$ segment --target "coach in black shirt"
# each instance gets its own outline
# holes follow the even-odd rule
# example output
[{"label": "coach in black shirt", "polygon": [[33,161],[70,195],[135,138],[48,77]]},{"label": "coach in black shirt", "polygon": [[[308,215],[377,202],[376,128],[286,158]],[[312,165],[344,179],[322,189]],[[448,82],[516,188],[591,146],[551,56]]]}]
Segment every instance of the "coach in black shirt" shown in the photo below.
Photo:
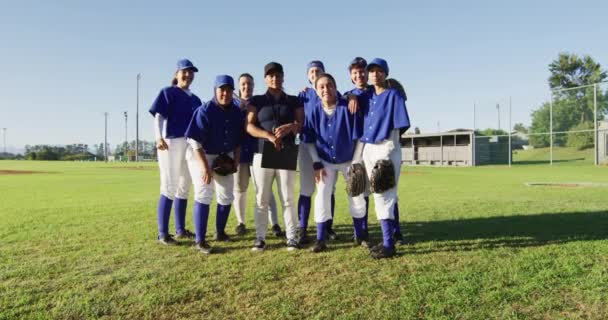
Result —
[{"label": "coach in black shirt", "polygon": [[283,92],[284,71],[280,63],[272,62],[267,64],[264,69],[265,79],[268,90],[264,95],[253,96],[248,102],[248,110],[246,128],[248,133],[259,140],[258,152],[253,155],[252,173],[256,189],[256,208],[254,217],[256,228],[256,239],[253,250],[257,251],[264,250],[266,234],[268,225],[268,209],[272,188],[272,184],[276,177],[280,200],[282,204],[287,238],[287,249],[291,251],[299,248],[296,240],[297,212],[295,205],[295,186],[296,170],[270,169],[261,167],[265,140],[272,144],[277,150],[295,145],[295,135],[301,130],[304,118],[303,107],[296,97]]}]

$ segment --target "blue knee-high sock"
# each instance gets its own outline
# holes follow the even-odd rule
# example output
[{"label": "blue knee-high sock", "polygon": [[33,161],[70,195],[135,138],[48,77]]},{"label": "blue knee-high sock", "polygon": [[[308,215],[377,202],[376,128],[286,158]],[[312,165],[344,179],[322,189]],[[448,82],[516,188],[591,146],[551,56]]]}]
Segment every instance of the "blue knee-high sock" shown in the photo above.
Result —
[{"label": "blue knee-high sock", "polygon": [[230,210],[231,209],[231,205],[222,205],[218,204],[217,206],[216,225],[216,232],[219,233],[223,233],[225,232],[225,228],[227,224],[228,219]]},{"label": "blue knee-high sock", "polygon": [[173,201],[162,194],[159,199],[157,212],[158,228],[158,234],[159,238],[163,237],[168,234],[169,222],[170,215],[172,203]]},{"label": "blue knee-high sock", "polygon": [[332,229],[333,225],[333,221],[335,209],[335,197],[333,193],[331,196],[331,215],[332,219],[327,221],[327,227],[328,229]]},{"label": "blue knee-high sock", "polygon": [[367,197],[364,197],[365,201],[366,204],[364,205],[366,206],[365,211],[365,215],[363,219],[364,219],[363,224],[363,230],[368,230],[368,221],[369,203],[369,196],[365,196]]},{"label": "blue knee-high sock", "polygon": [[361,238],[363,235],[364,231],[364,227],[365,217],[361,218],[355,218],[353,217],[354,236],[358,239],[362,239]]},{"label": "blue knee-high sock", "polygon": [[183,233],[185,229],[186,210],[187,206],[187,199],[185,199],[175,198],[173,205],[174,205],[175,226],[176,230],[176,234]]},{"label": "blue knee-high sock", "polygon": [[398,203],[395,203],[394,208],[394,218],[395,216],[393,223],[393,234],[400,234],[401,232],[399,216],[399,210]]},{"label": "blue knee-high sock", "polygon": [[306,229],[308,225],[308,220],[310,215],[311,207],[311,197],[302,195],[300,195],[298,202],[299,229],[300,228],[304,228]]},{"label": "blue knee-high sock", "polygon": [[321,223],[317,223],[317,240],[320,241],[325,241],[326,239],[326,232],[328,221]]},{"label": "blue knee-high sock", "polygon": [[200,203],[195,201],[194,208],[194,226],[195,230],[196,244],[204,240],[205,240],[208,220],[209,214],[209,205]]},{"label": "blue knee-high sock", "polygon": [[387,248],[391,248],[394,247],[394,242],[392,236],[392,228],[393,220],[387,219],[384,219],[380,220],[383,238],[383,246]]}]

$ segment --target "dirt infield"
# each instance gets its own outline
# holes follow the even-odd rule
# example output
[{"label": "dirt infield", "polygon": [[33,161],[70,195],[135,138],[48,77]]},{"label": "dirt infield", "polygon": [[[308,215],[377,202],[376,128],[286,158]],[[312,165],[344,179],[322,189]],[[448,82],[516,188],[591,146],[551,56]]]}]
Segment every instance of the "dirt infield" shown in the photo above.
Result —
[{"label": "dirt infield", "polygon": [[38,171],[18,170],[0,170],[0,175],[18,175],[37,174],[42,174],[55,173],[57,172]]},{"label": "dirt infield", "polygon": [[122,166],[118,167],[102,167],[105,169],[114,169],[133,170],[158,170],[158,167],[154,166]]}]

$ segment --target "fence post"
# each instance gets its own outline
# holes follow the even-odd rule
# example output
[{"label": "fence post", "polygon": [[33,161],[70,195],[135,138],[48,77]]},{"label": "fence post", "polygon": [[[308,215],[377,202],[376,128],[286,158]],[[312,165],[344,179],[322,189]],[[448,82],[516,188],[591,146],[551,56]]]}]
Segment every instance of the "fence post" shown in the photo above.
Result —
[{"label": "fence post", "polygon": [[595,160],[594,160],[596,167],[599,163],[598,140],[597,111],[597,84],[594,84],[594,156]]},{"label": "fence post", "polygon": [[512,100],[510,95],[509,100],[509,126],[508,130],[509,134],[508,138],[509,142],[509,151],[508,149],[509,155],[509,167],[511,167],[512,163],[512,117]]},{"label": "fence post", "polygon": [[554,164],[553,163],[553,91],[551,91],[550,102],[550,165]]}]

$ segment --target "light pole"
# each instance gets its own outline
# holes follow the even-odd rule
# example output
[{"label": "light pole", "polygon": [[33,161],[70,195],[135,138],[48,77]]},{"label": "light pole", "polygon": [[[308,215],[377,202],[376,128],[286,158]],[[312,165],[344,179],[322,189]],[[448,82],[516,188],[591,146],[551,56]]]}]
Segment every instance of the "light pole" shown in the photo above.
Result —
[{"label": "light pole", "polygon": [[136,162],[139,161],[139,90],[141,75],[142,74],[138,73],[136,79],[137,79],[136,94],[136,141],[135,160]]},{"label": "light pole", "polygon": [[125,125],[125,144],[124,153],[127,160],[125,161],[128,161],[128,151],[129,147],[128,142],[128,115],[127,111],[124,111]]},{"label": "light pole", "polygon": [[105,125],[104,144],[104,154],[105,162],[108,162],[108,152],[107,133],[107,121],[108,113],[106,112],[104,113],[105,121]]},{"label": "light pole", "polygon": [[2,128],[3,130],[3,143],[4,149],[3,148],[4,152],[3,150],[5,157],[7,153],[6,142],[6,134],[7,128]]},{"label": "light pole", "polygon": [[497,102],[496,106],[497,112],[498,128],[499,131],[501,129],[500,118],[500,106]]}]

